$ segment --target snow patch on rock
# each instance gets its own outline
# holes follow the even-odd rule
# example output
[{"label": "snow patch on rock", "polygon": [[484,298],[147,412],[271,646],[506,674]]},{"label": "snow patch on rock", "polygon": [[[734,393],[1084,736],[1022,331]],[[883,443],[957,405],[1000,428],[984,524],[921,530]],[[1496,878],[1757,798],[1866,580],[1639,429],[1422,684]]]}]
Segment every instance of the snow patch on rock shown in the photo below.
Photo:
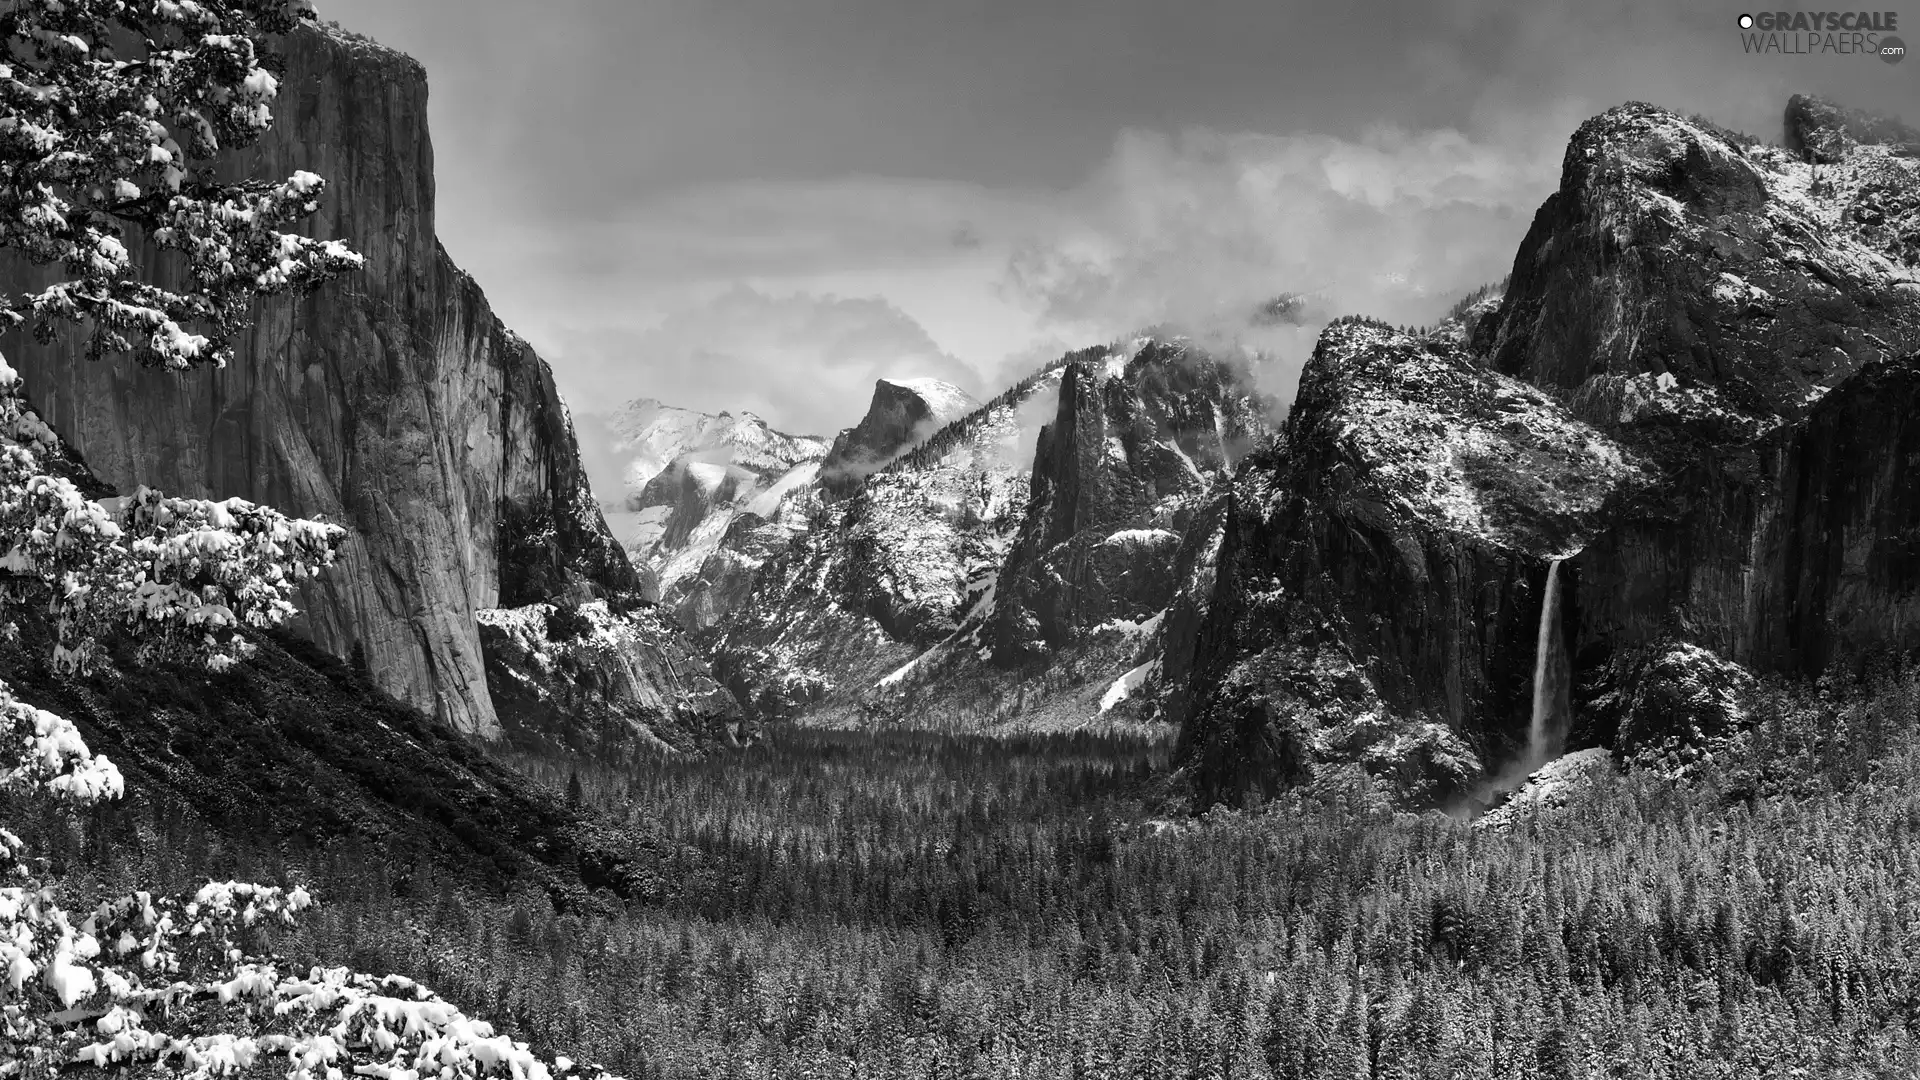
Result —
[{"label": "snow patch on rock", "polygon": [[1297,414],[1306,418],[1291,437],[1317,439],[1330,435],[1344,459],[1352,462],[1384,505],[1434,528],[1465,534],[1496,545],[1552,552],[1579,546],[1565,534],[1568,524],[1592,515],[1621,488],[1647,482],[1643,466],[1601,431],[1580,420],[1551,396],[1527,383],[1489,370],[1443,336],[1420,338],[1377,323],[1357,319],[1327,328],[1304,375]]},{"label": "snow patch on rock", "polygon": [[1158,668],[1160,661],[1156,658],[1133,668],[1119,676],[1108,688],[1100,701],[1099,714],[1105,714],[1136,693],[1145,684]]},{"label": "snow patch on rock", "polygon": [[1523,815],[1530,812],[1562,810],[1582,793],[1591,790],[1615,774],[1610,752],[1603,748],[1590,748],[1564,755],[1551,761],[1531,775],[1504,803],[1475,819],[1474,827],[1502,829],[1510,827]]},{"label": "snow patch on rock", "polygon": [[1179,535],[1171,530],[1156,528],[1134,528],[1116,531],[1101,541],[1102,545],[1120,547],[1158,547],[1179,542]]},{"label": "snow patch on rock", "polygon": [[881,381],[909,390],[926,403],[937,424],[942,425],[959,419],[978,407],[978,402],[958,386],[935,378],[922,377],[918,378],[888,378]]}]

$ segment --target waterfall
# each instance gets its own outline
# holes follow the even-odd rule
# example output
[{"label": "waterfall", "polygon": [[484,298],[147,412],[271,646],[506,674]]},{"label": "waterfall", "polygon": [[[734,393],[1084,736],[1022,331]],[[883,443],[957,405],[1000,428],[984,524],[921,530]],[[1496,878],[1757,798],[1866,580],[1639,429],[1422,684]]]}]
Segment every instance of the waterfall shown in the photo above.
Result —
[{"label": "waterfall", "polygon": [[1557,639],[1559,576],[1562,559],[1556,558],[1551,562],[1546,581],[1537,634],[1530,727],[1525,762],[1528,771],[1536,769],[1557,753],[1564,734],[1554,723],[1558,698],[1554,649]]},{"label": "waterfall", "polygon": [[1536,637],[1531,714],[1525,751],[1486,781],[1461,805],[1475,813],[1497,803],[1501,795],[1521,788],[1530,776],[1562,752],[1567,732],[1568,711],[1566,689],[1571,675],[1559,640],[1560,572],[1565,556],[1552,558],[1546,578]]}]

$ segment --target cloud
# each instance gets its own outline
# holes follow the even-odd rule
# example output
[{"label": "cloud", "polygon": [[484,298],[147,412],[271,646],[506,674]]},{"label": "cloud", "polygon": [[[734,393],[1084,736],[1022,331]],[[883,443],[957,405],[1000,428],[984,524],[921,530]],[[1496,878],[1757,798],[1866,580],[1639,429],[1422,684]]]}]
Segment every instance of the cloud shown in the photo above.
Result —
[{"label": "cloud", "polygon": [[[1264,367],[1263,391],[1286,401],[1324,318],[1347,312],[1369,313],[1396,323],[1432,323],[1461,292],[1505,274],[1535,209],[1556,183],[1564,129],[1549,140],[1535,124],[1510,128],[1503,138],[1476,138],[1452,129],[1417,131],[1382,126],[1350,139],[1321,134],[1277,135],[1192,129],[1173,134],[1136,130],[1121,133],[1108,159],[1070,196],[1071,211],[1052,233],[1036,235],[1014,249],[1005,269],[1004,288],[1047,322],[1102,341],[1162,322],[1215,339],[1229,339],[1276,358]],[[1310,292],[1316,316],[1306,326],[1248,327],[1255,308],[1283,292]]]},{"label": "cloud", "polygon": [[[1731,8],[1650,1],[1383,0],[1372,4],[1162,3],[1140,0],[922,5],[855,0],[831,4],[551,4],[536,21],[507,0],[326,0],[326,14],[418,55],[432,74],[438,227],[452,255],[484,284],[501,315],[554,357],[575,400],[646,391],[724,406],[750,393],[739,364],[715,363],[712,383],[674,371],[656,380],[636,350],[656,325],[681,325],[738,281],[768,296],[885,297],[948,354],[993,377],[1031,342],[1083,347],[1164,318],[1228,320],[1278,290],[1323,287],[1328,310],[1366,310],[1397,321],[1429,320],[1452,295],[1503,273],[1534,209],[1551,187],[1566,137],[1589,114],[1641,98],[1774,138],[1787,94],[1804,89],[1880,110],[1912,109],[1912,61],[1743,54]],[[803,405],[791,424],[830,428],[856,420],[866,388],[829,420]],[[776,305],[735,304],[739,317],[788,318]],[[739,327],[698,327],[698,334],[753,336]]]},{"label": "cloud", "polygon": [[1430,318],[1457,292],[1503,273],[1535,207],[1554,184],[1559,154],[1474,140],[1454,130],[1411,132],[1384,127],[1353,141],[1324,135],[1280,136],[1192,129],[1173,136],[1141,130],[1122,133],[1110,158],[1078,192],[1078,213],[1062,232],[1022,244],[1008,264],[1008,287],[1057,322],[1089,324],[1108,337],[1156,322],[1242,326],[1256,305],[1284,291],[1312,291],[1330,312],[1368,311],[1398,322]]},{"label": "cloud", "polygon": [[974,184],[923,179],[850,176],[815,180],[731,182],[658,194],[636,202],[611,218],[586,216],[560,220],[520,218],[447,238],[454,257],[514,283],[514,293],[531,284],[554,296],[599,297],[613,288],[668,294],[693,282],[703,285],[741,281],[801,281],[822,274],[888,273],[1003,258],[1016,238],[1028,235],[1055,215],[1046,192],[998,191]]},{"label": "cloud", "polygon": [[558,334],[556,369],[564,373],[564,389],[576,413],[603,412],[629,399],[645,396],[708,412],[751,410],[782,431],[828,435],[859,420],[871,395],[873,383],[882,376],[928,376],[943,379],[976,393],[979,379],[967,365],[939,347],[920,324],[885,299],[803,293],[776,294],[737,284],[701,302],[673,309],[655,325],[634,329],[607,327]]},{"label": "cloud", "polygon": [[[774,393],[758,385],[762,369],[799,367],[828,357],[873,354],[871,377],[932,375],[975,389],[996,384],[980,377],[1034,337],[1031,314],[997,295],[994,286],[1014,244],[1056,218],[1045,193],[991,191],[977,185],[911,179],[851,178],[722,184],[638,201],[615,220],[535,225],[513,220],[449,238],[450,251],[486,285],[500,315],[552,360],[570,401],[617,401],[641,394],[708,411],[745,406],[748,395]],[[802,400],[764,410],[790,426],[829,434],[858,420],[872,387],[868,377],[834,410]],[[806,382],[791,391],[815,396],[847,381],[835,370],[821,386]],[[699,349],[734,358],[687,361]]]}]

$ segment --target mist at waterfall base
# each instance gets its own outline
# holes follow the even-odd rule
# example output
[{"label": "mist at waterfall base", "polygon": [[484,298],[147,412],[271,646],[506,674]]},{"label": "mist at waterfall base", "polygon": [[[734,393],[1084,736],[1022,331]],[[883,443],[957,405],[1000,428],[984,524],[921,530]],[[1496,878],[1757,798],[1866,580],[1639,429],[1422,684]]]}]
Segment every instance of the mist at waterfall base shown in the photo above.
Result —
[{"label": "mist at waterfall base", "polygon": [[1570,719],[1568,695],[1569,667],[1561,641],[1560,614],[1560,571],[1566,556],[1551,560],[1543,587],[1532,680],[1532,700],[1527,742],[1521,755],[1484,783],[1453,812],[1469,816],[1492,807],[1521,786],[1538,770],[1563,752]]}]

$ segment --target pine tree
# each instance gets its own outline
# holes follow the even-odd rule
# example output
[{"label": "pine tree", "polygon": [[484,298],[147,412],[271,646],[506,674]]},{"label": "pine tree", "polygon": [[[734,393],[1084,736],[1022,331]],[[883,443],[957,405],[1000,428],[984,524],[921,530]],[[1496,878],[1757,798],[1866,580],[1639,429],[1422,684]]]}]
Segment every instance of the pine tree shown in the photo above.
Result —
[{"label": "pine tree", "polygon": [[[269,127],[277,81],[268,44],[312,13],[298,1],[40,0],[6,6],[0,28],[10,47],[0,93],[0,247],[64,271],[63,279],[25,294],[0,297],[0,329],[30,325],[42,341],[82,327],[88,358],[130,353],[141,363],[178,371],[229,360],[228,340],[258,296],[312,286],[362,263],[346,246],[281,230],[316,210],[325,181],[306,171],[282,181],[221,182],[211,171],[215,154],[250,142]],[[26,401],[18,374],[0,358],[0,618],[36,606],[53,613],[54,661],[62,670],[87,666],[105,630],[136,623],[152,644],[183,647],[221,669],[248,652],[237,626],[278,624],[291,614],[291,589],[330,561],[344,534],[337,527],[292,519],[235,498],[224,502],[168,498],[142,487],[111,510],[81,493],[87,478]],[[152,284],[130,254],[143,242],[183,263],[187,284],[178,291]]]}]

